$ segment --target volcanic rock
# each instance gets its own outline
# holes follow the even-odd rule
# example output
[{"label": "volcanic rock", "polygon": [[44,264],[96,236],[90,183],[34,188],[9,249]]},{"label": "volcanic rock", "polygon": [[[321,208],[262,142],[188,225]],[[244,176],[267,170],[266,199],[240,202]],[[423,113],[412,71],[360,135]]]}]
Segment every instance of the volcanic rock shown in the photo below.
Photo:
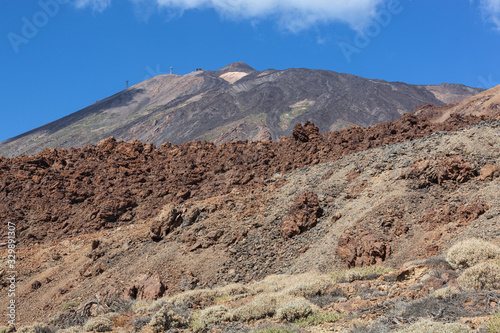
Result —
[{"label": "volcanic rock", "polygon": [[322,214],[323,212],[319,204],[318,196],[312,192],[305,192],[298,195],[295,199],[289,213],[289,218],[282,223],[281,230],[283,237],[290,238],[310,229],[316,224],[317,220]]}]

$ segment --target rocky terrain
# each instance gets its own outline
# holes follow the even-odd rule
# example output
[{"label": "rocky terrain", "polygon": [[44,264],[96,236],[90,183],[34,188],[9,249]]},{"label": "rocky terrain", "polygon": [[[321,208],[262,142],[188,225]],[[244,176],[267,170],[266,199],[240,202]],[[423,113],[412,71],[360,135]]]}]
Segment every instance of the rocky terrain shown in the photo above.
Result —
[{"label": "rocky terrain", "polygon": [[352,125],[371,126],[382,122],[395,121],[418,106],[427,103],[437,106],[458,102],[475,95],[483,90],[452,84],[444,84],[437,86],[408,84],[361,78],[351,75],[322,70],[296,69],[258,71],[243,63],[234,63],[216,71],[199,71],[184,75],[161,75],[145,81],[61,119],[0,143],[0,155],[8,157],[39,153],[44,148],[56,148],[85,147],[110,136],[129,142],[139,140],[159,146],[166,142],[178,144],[200,140],[207,140],[218,144],[240,140],[277,141],[283,136],[289,136],[296,124],[311,121],[318,125],[321,133],[348,128]]},{"label": "rocky terrain", "polygon": [[[500,121],[497,116],[453,116],[444,123],[435,123],[409,113],[400,120],[367,128],[356,127],[323,134],[313,123],[297,124],[290,135],[277,142],[233,142],[217,145],[206,141],[156,147],[152,144],[118,142],[110,137],[93,146],[67,149],[47,149],[36,155],[0,159],[0,220],[16,224],[16,273],[17,327],[38,324],[25,330],[51,332],[109,331],[124,332],[161,332],[165,330],[231,332],[274,332],[325,331],[352,332],[429,331],[431,326],[446,332],[485,331],[500,319],[494,316],[500,301],[498,264],[485,261],[500,259],[495,246],[500,245],[499,212]],[[477,286],[466,279],[469,267],[448,254],[453,245],[473,237],[493,248],[491,256],[483,255],[487,281]],[[8,304],[8,266],[0,271],[0,303]],[[2,262],[7,263],[8,243],[5,235],[1,248]]]}]

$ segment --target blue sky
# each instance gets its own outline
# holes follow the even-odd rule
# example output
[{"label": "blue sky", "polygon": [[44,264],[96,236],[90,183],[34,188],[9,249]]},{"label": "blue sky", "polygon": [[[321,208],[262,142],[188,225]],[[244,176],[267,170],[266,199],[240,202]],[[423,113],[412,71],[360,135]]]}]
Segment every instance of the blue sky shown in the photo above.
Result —
[{"label": "blue sky", "polygon": [[167,74],[171,65],[175,74],[186,74],[197,68],[216,70],[234,61],[242,61],[259,70],[304,67],[348,73],[364,77],[419,84],[458,83],[476,87],[489,88],[500,83],[500,0],[230,0],[0,0],[0,71],[2,79],[0,83],[0,141],[4,140],[74,112],[124,89],[126,79],[132,85],[158,74]]}]

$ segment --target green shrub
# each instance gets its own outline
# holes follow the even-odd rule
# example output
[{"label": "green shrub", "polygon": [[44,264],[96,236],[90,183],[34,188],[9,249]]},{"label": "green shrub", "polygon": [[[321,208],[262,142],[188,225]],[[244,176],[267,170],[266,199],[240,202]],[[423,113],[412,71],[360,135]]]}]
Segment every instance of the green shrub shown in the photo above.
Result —
[{"label": "green shrub", "polygon": [[63,311],[65,311],[74,308],[78,307],[80,305],[80,301],[71,301],[66,303],[65,303],[61,309]]},{"label": "green shrub", "polygon": [[468,239],[452,246],[447,253],[446,259],[454,269],[471,267],[479,263],[494,259],[500,259],[500,248],[497,246],[486,241],[478,239]]},{"label": "green shrub", "polygon": [[296,301],[289,302],[282,305],[276,312],[276,318],[282,321],[292,322],[305,317],[309,316],[313,311],[313,309],[310,302],[303,300],[294,300]]},{"label": "green shrub", "polygon": [[297,320],[295,323],[302,326],[315,326],[320,325],[324,323],[332,323],[337,321],[346,316],[344,315],[346,314],[329,313],[321,312],[313,312],[313,313],[306,317]]},{"label": "green shrub", "polygon": [[92,318],[87,321],[83,327],[83,330],[86,332],[92,331],[95,332],[105,332],[112,331],[113,325],[112,321],[109,319],[103,316],[99,316],[99,317]]},{"label": "green shrub", "polygon": [[459,323],[447,323],[433,322],[429,320],[425,320],[420,322],[413,324],[407,328],[398,331],[398,333],[419,333],[423,332],[430,333],[468,333],[473,331],[467,326]]},{"label": "green shrub", "polygon": [[500,333],[500,312],[496,314],[486,323],[486,328],[487,328],[489,333]]},{"label": "green shrub", "polygon": [[457,280],[460,285],[465,288],[470,289],[478,290],[489,289],[500,289],[500,266],[499,266],[492,262],[483,262],[472,267],[468,268],[461,274]]}]

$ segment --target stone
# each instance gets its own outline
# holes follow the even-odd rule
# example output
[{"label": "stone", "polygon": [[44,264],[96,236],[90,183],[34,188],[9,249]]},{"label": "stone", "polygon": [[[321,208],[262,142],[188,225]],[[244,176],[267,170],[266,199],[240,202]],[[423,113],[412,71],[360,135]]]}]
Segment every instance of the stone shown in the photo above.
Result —
[{"label": "stone", "polygon": [[480,174],[478,178],[478,179],[482,181],[487,180],[492,180],[500,176],[500,168],[494,165],[486,165],[480,170]]},{"label": "stone", "polygon": [[136,279],[136,281],[133,285],[129,287],[127,293],[129,297],[133,299],[137,299],[149,301],[156,300],[164,295],[166,288],[159,275],[157,274],[144,274]]},{"label": "stone", "polygon": [[31,284],[31,289],[34,290],[35,290],[39,289],[42,285],[40,281],[36,280]]},{"label": "stone", "polygon": [[319,200],[317,195],[312,192],[303,192],[296,197],[289,212],[289,218],[282,223],[281,230],[282,236],[285,238],[290,238],[306,231],[315,226],[318,218],[322,215],[323,211],[319,205]]}]

